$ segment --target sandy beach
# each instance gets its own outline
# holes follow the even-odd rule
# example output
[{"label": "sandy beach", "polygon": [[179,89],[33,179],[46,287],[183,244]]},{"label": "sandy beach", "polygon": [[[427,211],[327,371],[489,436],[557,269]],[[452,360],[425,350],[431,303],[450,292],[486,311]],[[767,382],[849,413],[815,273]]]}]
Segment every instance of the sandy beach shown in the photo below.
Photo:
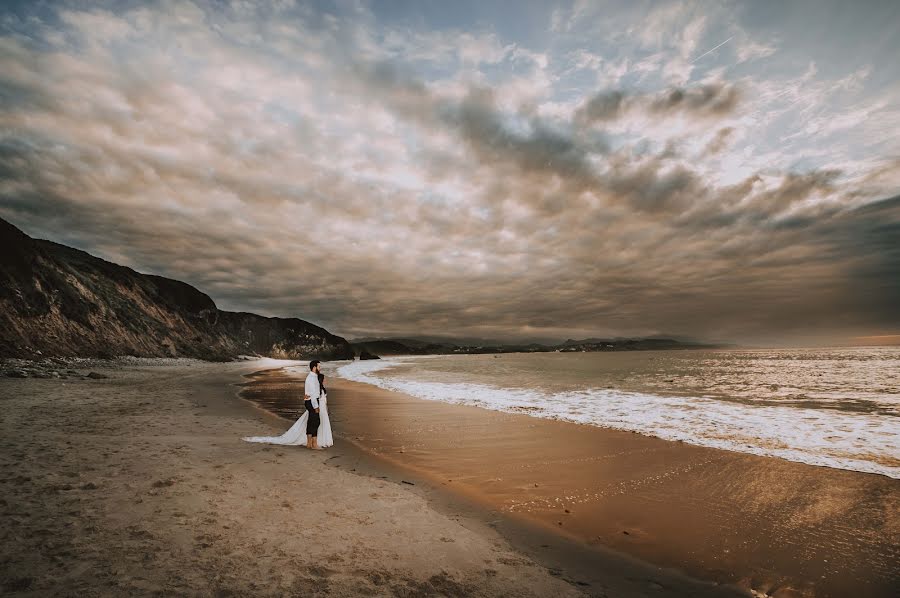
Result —
[{"label": "sandy beach", "polygon": [[576,588],[513,550],[491,529],[467,529],[466,524],[430,509],[425,500],[396,483],[324,465],[336,453],[248,444],[240,439],[251,432],[277,431],[282,422],[234,396],[242,374],[267,367],[268,361],[213,363],[180,360],[92,367],[108,380],[2,379],[0,389],[3,415],[0,490],[2,513],[2,586],[4,595],[62,596],[179,595],[189,596],[526,595],[577,595]]},{"label": "sandy beach", "polygon": [[[611,549],[703,579],[777,596],[894,596],[900,580],[900,481],[883,476],[807,465],[779,459],[689,445],[631,433],[419,399],[354,382],[332,378],[329,396],[334,426],[344,437],[385,463],[414,474],[434,486],[494,511],[500,530],[505,522],[508,537],[519,537],[518,547],[537,556],[548,556],[531,534],[521,534],[515,522],[529,522],[553,535],[570,538],[581,550],[559,558],[558,566],[571,577],[593,585],[602,584]],[[244,395],[292,419],[297,382],[284,372],[270,371],[254,379]]]},{"label": "sandy beach", "polygon": [[587,585],[514,549],[482,516],[438,509],[422,488],[410,486],[407,479],[367,467],[353,446],[341,441],[327,451],[250,444],[240,440],[245,434],[282,431],[285,421],[236,396],[244,374],[286,364],[270,360],[222,363],[181,360],[133,360],[92,364],[90,368],[107,379],[2,379],[0,389],[2,408],[2,450],[0,454],[0,504],[3,514],[0,580],[4,595],[41,596],[183,595],[188,596],[356,596],[360,595],[447,596],[686,595],[729,595],[711,586],[684,581],[676,574],[619,559],[604,583]]},{"label": "sandy beach", "polygon": [[[896,577],[886,559],[896,556],[896,486],[869,475],[867,487],[842,483],[844,472],[826,473],[820,486],[838,485],[835,491],[774,519],[761,505],[785,502],[785,490],[810,481],[783,479],[798,472],[761,458],[756,466],[769,471],[752,493],[734,481],[747,475],[755,461],[679,445],[667,452],[656,439],[612,433],[608,445],[596,444],[596,430],[578,425],[565,430],[567,443],[557,442],[562,424],[413,399],[363,385],[332,379],[329,397],[337,444],[325,451],[244,443],[241,436],[284,431],[287,421],[238,396],[262,392],[276,412],[294,390],[298,381],[278,369],[287,362],[270,360],[218,363],[184,360],[134,360],[92,364],[106,379],[3,379],[0,503],[3,510],[1,588],[8,595],[358,596],[740,596],[751,586],[774,595],[845,595],[846,586],[801,587],[771,578],[732,579],[738,571],[758,566],[732,540],[743,532],[756,543],[777,524],[777,543],[796,535],[790,550],[804,549],[810,563],[830,547],[843,550],[841,561],[830,567],[857,585],[858,595],[882,596]],[[583,502],[566,511],[546,502],[577,477],[581,486],[611,484],[622,489],[597,503]],[[674,542],[679,520],[698,527],[696,534]],[[744,502],[707,501],[709,486]],[[701,484],[690,470],[727,477],[713,484]],[[718,543],[706,543],[713,529],[730,530]],[[580,460],[571,452],[589,447],[594,458]],[[680,494],[690,480],[701,485],[688,497]],[[867,503],[854,507],[858,492],[868,492]],[[876,529],[867,518],[877,512],[883,517]],[[723,552],[723,542],[737,553]]]}]

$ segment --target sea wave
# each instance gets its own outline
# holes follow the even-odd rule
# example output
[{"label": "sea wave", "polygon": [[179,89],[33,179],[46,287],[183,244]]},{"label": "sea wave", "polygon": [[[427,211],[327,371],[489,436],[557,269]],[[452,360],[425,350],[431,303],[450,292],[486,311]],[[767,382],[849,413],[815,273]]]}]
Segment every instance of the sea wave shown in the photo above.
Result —
[{"label": "sea wave", "polygon": [[410,395],[421,399],[473,406],[500,411],[629,431],[697,445],[778,458],[814,465],[878,474],[900,479],[900,436],[896,417],[863,413],[849,413],[827,409],[808,409],[800,407],[745,404],[708,397],[669,396],[597,388],[542,394],[538,390],[517,389],[463,382],[454,383],[414,380],[388,375],[390,369],[418,358],[393,358],[380,360],[356,361],[336,368],[339,377]]}]

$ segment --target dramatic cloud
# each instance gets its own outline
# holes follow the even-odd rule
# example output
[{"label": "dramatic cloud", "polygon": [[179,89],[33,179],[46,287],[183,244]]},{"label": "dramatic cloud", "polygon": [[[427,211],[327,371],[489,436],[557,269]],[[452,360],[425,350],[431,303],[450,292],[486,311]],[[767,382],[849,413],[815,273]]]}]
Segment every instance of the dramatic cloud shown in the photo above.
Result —
[{"label": "dramatic cloud", "polygon": [[[150,4],[21,4],[0,15],[0,214],[30,234],[72,245],[143,271],[185,280],[209,293],[222,308],[309,319],[343,335],[410,334],[526,339],[670,333],[711,339],[758,341],[896,332],[900,327],[900,139],[900,70],[891,60],[900,44],[890,24],[900,19],[895,3],[871,3],[855,23],[839,23],[811,2],[805,20],[788,13],[768,19],[754,3],[671,2],[651,5],[533,4],[514,12],[487,3],[478,12],[449,14],[417,6],[412,13],[361,3],[211,3],[174,0]],[[807,33],[816,28],[828,33],[827,43]],[[845,59],[852,47],[860,60]]]},{"label": "dramatic cloud", "polygon": [[707,117],[716,118],[724,117],[735,111],[738,103],[738,92],[735,86],[720,84],[705,84],[694,88],[673,88],[657,94],[630,97],[622,90],[604,91],[589,99],[576,113],[576,119],[585,124],[619,118],[627,110],[631,110],[661,116],[673,115],[682,113],[701,118]]}]

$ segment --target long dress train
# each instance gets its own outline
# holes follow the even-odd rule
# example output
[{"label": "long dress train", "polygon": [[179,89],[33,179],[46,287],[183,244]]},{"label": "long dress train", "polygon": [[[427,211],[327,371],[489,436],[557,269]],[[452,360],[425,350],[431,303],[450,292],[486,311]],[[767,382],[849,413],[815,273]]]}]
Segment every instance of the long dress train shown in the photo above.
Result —
[{"label": "long dress train", "polygon": [[[243,440],[249,442],[299,446],[306,446],[307,442],[306,435],[306,425],[309,415],[305,409],[303,415],[285,432],[281,436],[271,437],[244,437]],[[319,399],[320,411],[320,425],[317,434],[318,446],[323,447],[329,447],[333,445],[333,436],[327,409],[327,395],[323,394]]]},{"label": "long dress train", "polygon": [[320,425],[317,434],[317,438],[318,446],[323,447],[330,447],[334,445],[332,431],[327,406],[327,394],[323,394],[319,399],[320,409]]}]

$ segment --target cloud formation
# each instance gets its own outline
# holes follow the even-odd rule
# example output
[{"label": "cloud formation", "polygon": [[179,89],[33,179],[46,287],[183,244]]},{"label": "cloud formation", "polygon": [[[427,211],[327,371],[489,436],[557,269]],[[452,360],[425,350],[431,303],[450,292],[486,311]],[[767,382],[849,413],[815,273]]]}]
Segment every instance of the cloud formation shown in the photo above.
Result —
[{"label": "cloud formation", "polygon": [[[346,336],[419,333],[521,339],[668,333],[734,341],[770,341],[790,336],[878,334],[898,330],[900,143],[889,133],[900,118],[897,66],[884,60],[836,73],[821,73],[811,52],[782,46],[790,32],[754,27],[751,6],[729,12],[705,2],[660,4],[647,18],[626,4],[599,17],[586,5],[528,8],[529,15],[486,24],[472,16],[470,27],[442,22],[440,14],[393,15],[364,4],[323,6],[289,2],[212,4],[174,0],[151,5],[20,7],[0,14],[0,214],[30,234],[72,245],[143,271],[185,280],[209,293],[222,308],[305,318]],[[533,22],[551,23],[550,30],[536,31]],[[731,42],[703,55],[730,35]]]},{"label": "cloud formation", "polygon": [[654,94],[629,96],[624,90],[606,90],[595,95],[576,111],[576,119],[583,124],[589,125],[594,123],[617,119],[627,111],[641,112],[662,117],[680,114],[686,114],[696,118],[720,118],[733,114],[738,105],[739,93],[736,86],[722,83],[707,83],[696,87],[686,88],[675,87]]}]

